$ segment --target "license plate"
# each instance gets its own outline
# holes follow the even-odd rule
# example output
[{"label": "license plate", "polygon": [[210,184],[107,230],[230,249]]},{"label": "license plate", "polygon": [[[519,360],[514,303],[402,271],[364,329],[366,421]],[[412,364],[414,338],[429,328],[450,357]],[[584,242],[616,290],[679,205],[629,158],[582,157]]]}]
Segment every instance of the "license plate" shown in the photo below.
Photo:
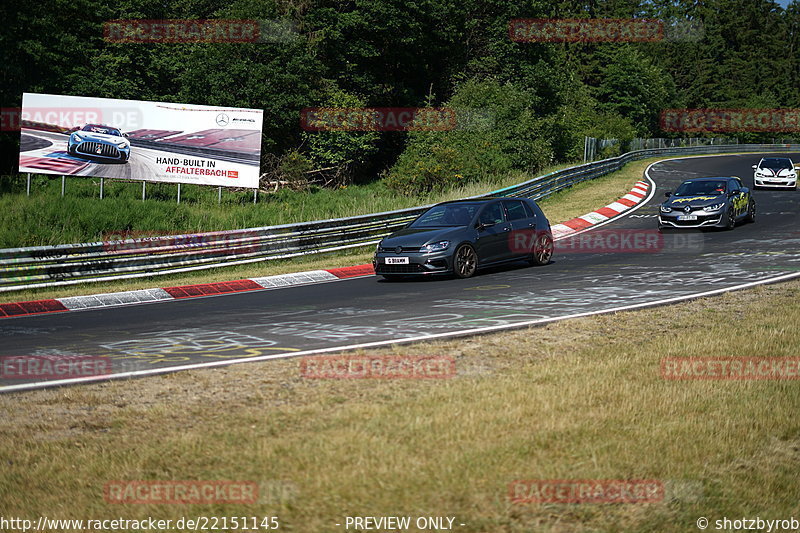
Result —
[{"label": "license plate", "polygon": [[385,259],[385,263],[388,264],[409,264],[409,258],[407,257],[388,257],[386,258]]},{"label": "license plate", "polygon": [[693,221],[697,220],[697,216],[695,215],[680,215],[676,218],[680,221]]}]

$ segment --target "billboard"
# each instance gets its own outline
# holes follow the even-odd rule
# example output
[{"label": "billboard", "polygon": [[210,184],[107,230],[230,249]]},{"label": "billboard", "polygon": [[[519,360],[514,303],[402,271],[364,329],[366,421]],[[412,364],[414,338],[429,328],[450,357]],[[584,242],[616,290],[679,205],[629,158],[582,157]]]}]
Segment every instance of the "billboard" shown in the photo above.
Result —
[{"label": "billboard", "polygon": [[262,122],[263,110],[128,100],[25,93],[23,97],[20,124],[21,131],[19,169],[23,173],[69,175],[234,187],[257,188],[259,178]]}]

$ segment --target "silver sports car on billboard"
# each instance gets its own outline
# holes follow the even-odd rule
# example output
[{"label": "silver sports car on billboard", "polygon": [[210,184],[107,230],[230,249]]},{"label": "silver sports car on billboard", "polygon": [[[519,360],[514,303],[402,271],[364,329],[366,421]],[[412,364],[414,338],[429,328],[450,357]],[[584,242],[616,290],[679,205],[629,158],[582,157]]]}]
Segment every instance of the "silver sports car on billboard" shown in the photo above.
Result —
[{"label": "silver sports car on billboard", "polygon": [[130,142],[125,134],[121,133],[119,129],[110,126],[94,124],[87,124],[81,129],[70,134],[67,146],[67,152],[71,155],[123,162],[127,162],[130,157]]}]

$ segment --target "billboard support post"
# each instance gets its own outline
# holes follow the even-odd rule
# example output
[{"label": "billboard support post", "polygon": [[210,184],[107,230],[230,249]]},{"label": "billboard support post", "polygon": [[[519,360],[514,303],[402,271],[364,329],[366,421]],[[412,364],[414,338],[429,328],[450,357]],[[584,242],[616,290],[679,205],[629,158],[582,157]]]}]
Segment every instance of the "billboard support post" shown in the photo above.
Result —
[{"label": "billboard support post", "polygon": [[221,204],[222,191],[222,187],[220,186],[218,189],[218,204]]},{"label": "billboard support post", "polygon": [[62,178],[61,183],[61,196],[64,197],[65,193],[66,180],[66,176],[62,175],[61,178]]},{"label": "billboard support post", "polygon": [[181,183],[178,183],[177,194],[177,204],[180,204],[181,196]]},{"label": "billboard support post", "polygon": [[142,201],[145,201],[146,197],[146,181],[143,181],[142,184]]},{"label": "billboard support post", "polygon": [[103,199],[104,197],[104,178],[101,177],[100,180],[100,199]]},{"label": "billboard support post", "polygon": [[27,179],[26,190],[27,196],[30,196],[31,182],[31,174],[29,173],[27,173]]},{"label": "billboard support post", "polygon": [[257,203],[257,199],[258,189],[254,189],[253,203],[255,204]]}]

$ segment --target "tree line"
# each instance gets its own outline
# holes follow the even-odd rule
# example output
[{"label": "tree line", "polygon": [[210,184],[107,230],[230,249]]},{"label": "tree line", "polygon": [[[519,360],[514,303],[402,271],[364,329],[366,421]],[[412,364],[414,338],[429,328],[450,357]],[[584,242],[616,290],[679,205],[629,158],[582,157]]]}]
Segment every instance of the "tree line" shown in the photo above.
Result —
[{"label": "tree line", "polygon": [[[659,113],[666,108],[800,108],[800,4],[796,1],[785,8],[769,0],[314,0],[51,0],[1,3],[0,51],[3,65],[0,104],[5,108],[20,106],[23,91],[255,108],[264,109],[262,149],[266,169],[293,180],[326,173],[342,183],[382,178],[395,187],[412,193],[512,171],[533,172],[551,163],[576,160],[583,150],[583,136],[624,139],[670,135],[660,130]],[[449,107],[486,112],[491,122],[447,132],[309,132],[300,127],[300,110],[309,107]],[[103,39],[107,21],[131,19],[244,19],[261,21],[262,40],[248,43],[123,43]],[[516,42],[509,37],[509,21],[517,19],[656,19],[664,21],[669,34],[665,39],[645,42]],[[19,136],[9,132],[0,136],[2,174],[14,174]],[[741,133],[742,141],[759,141],[775,134]]]}]

